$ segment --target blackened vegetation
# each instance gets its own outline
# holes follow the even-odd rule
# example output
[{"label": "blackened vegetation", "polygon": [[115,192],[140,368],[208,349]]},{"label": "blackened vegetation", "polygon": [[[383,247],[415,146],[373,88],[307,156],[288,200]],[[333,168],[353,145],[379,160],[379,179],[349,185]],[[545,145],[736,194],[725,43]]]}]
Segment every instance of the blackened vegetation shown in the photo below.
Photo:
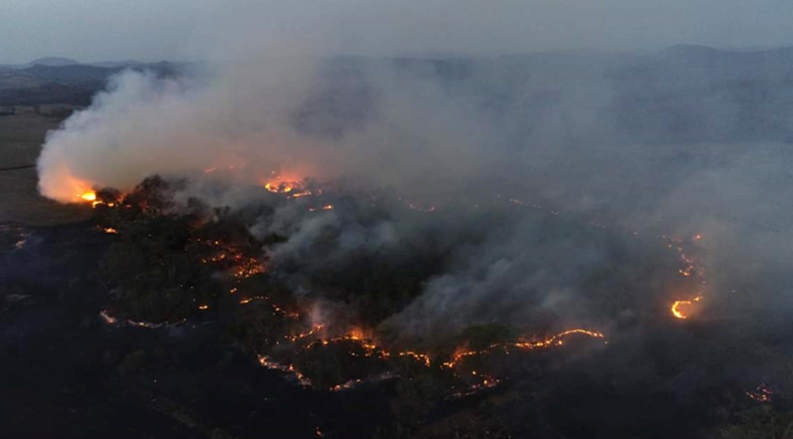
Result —
[{"label": "blackened vegetation", "polygon": [[[122,198],[111,190],[98,193],[100,225],[119,230],[102,264],[101,278],[111,286],[111,311],[126,319],[159,323],[217,321],[223,325],[226,343],[242,347],[243,356],[253,360],[259,354],[280,365],[291,365],[311,387],[314,401],[321,401],[328,390],[335,403],[316,412],[323,434],[335,437],[420,438],[536,437],[540,438],[615,437],[755,437],[759,430],[781,438],[788,434],[789,402],[785,395],[787,370],[783,358],[763,357],[763,364],[773,365],[774,372],[756,373],[754,363],[763,350],[754,340],[739,337],[729,324],[693,322],[682,328],[668,316],[645,327],[630,319],[619,319],[620,309],[627,308],[649,315],[658,307],[634,291],[637,285],[659,282],[657,271],[674,272],[675,266],[652,253],[639,260],[630,248],[613,243],[611,261],[584,283],[592,292],[587,307],[615,310],[605,313],[620,322],[621,329],[604,345],[582,338],[565,339],[565,349],[519,351],[508,346],[521,335],[517,328],[495,323],[470,326],[454,339],[436,342],[429,353],[433,360],[428,367],[421,358],[399,354],[398,334],[376,333],[382,345],[367,344],[331,327],[312,336],[311,305],[319,300],[354,324],[372,328],[416,298],[427,280],[448,266],[448,252],[406,251],[415,257],[395,258],[366,253],[343,264],[314,267],[307,272],[295,261],[278,266],[278,272],[234,275],[239,263],[250,258],[267,265],[266,251],[287,239],[273,234],[258,242],[247,231],[252,222],[243,215],[206,207],[195,199],[177,209],[170,194],[179,185],[153,177]],[[170,363],[167,356],[153,352],[124,359],[122,370],[144,368],[145,376],[163,367],[175,371],[187,365]],[[759,403],[745,394],[766,377],[774,377],[774,396],[771,402]],[[294,294],[288,273],[296,273],[323,296],[306,297]],[[442,365],[460,349],[483,352],[466,358],[451,367]],[[333,243],[316,242],[313,249],[321,257]],[[558,233],[581,230],[563,221]],[[196,424],[197,414],[182,413],[179,417]],[[293,379],[294,391],[302,387]],[[645,285],[647,292],[659,289]]]},{"label": "blackened vegetation", "polygon": [[[393,334],[375,334],[382,345],[370,345],[328,328],[328,334],[293,338],[312,329],[311,306],[316,300],[370,329],[418,295],[424,282],[447,265],[443,251],[414,265],[407,259],[392,266],[374,258],[357,260],[366,270],[345,266],[315,275],[309,282],[328,296],[306,297],[294,293],[285,273],[238,269],[254,260],[267,267],[266,252],[286,239],[272,234],[259,241],[249,234],[246,216],[209,208],[194,199],[178,207],[171,194],[180,184],[153,177],[125,196],[111,190],[99,191],[94,222],[33,231],[9,226],[0,229],[0,295],[3,300],[0,323],[0,381],[3,391],[0,407],[9,420],[0,424],[0,432],[27,432],[44,437],[75,429],[104,437],[111,431],[115,437],[317,437],[317,427],[326,437],[347,438],[726,438],[787,438],[793,430],[793,407],[788,396],[793,374],[783,340],[761,341],[723,322],[677,322],[668,317],[644,326],[629,319],[608,334],[608,345],[582,337],[566,339],[564,349],[520,351],[509,347],[521,334],[518,328],[496,323],[474,325],[432,348],[429,367],[422,358],[402,354]],[[618,269],[631,256],[615,247],[615,263],[589,281],[592,290],[605,291],[608,284],[620,287],[614,295],[598,294],[591,302],[638,300],[623,290],[648,275]],[[256,355],[293,366],[313,384],[305,388],[259,366]],[[450,368],[442,365],[460,348],[478,352]],[[772,394],[766,403],[747,395],[765,380]],[[107,306],[117,324],[104,323],[96,314]],[[123,323],[128,321],[167,325],[150,330]],[[101,233],[110,227],[119,233]]]},{"label": "blackened vegetation", "polygon": [[157,323],[177,322],[196,315],[201,304],[213,309],[224,292],[222,278],[215,274],[235,267],[235,257],[256,259],[262,251],[252,240],[242,225],[229,220],[220,212],[214,212],[216,221],[206,221],[206,208],[194,201],[186,213],[177,212],[169,196],[169,186],[162,180],[155,177],[146,180],[134,191],[122,199],[113,190],[102,191],[96,195],[102,203],[97,205],[101,225],[121,231],[101,264],[102,278],[111,293],[111,308],[120,318]]}]

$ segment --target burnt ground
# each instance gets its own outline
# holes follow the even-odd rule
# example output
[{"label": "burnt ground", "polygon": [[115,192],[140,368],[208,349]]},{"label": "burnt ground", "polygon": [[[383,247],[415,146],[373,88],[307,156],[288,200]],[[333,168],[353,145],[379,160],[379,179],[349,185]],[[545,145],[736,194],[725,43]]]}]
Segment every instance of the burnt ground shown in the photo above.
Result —
[{"label": "burnt ground", "polygon": [[[365,388],[354,395],[335,396],[307,391],[284,379],[278,372],[267,371],[226,341],[217,323],[196,321],[172,328],[148,329],[106,324],[99,316],[107,297],[95,272],[107,243],[104,235],[95,231],[90,223],[25,230],[27,240],[22,250],[6,244],[0,257],[0,292],[3,302],[0,320],[0,414],[0,438],[72,437],[169,438],[220,437],[316,437],[316,427],[341,433],[338,437],[359,437],[362,427],[373,424],[383,411]],[[5,231],[6,242],[15,239],[15,231]]]},{"label": "burnt ground", "polygon": [[[67,225],[32,228],[3,227],[0,243],[0,392],[0,438],[94,437],[145,438],[317,437],[317,428],[327,437],[345,438],[372,437],[378,426],[387,425],[393,389],[389,381],[337,393],[303,389],[276,372],[264,369],[225,335],[222,321],[193,319],[183,324],[155,329],[107,324],[99,315],[109,299],[97,269],[111,238],[97,231],[91,220]],[[680,326],[663,324],[624,336],[615,335],[608,347],[581,355],[553,354],[543,359],[542,376],[523,381],[508,382],[494,390],[492,401],[515,392],[532,396],[522,405],[520,415],[532,414],[534,425],[546,426],[517,437],[612,438],[616,437],[701,438],[725,418],[716,412],[747,388],[746,378],[757,368],[757,356],[737,355],[744,347],[725,344],[718,324]],[[445,406],[440,417],[472,412],[483,400],[482,395]],[[737,401],[740,406],[753,405],[748,399]]]}]

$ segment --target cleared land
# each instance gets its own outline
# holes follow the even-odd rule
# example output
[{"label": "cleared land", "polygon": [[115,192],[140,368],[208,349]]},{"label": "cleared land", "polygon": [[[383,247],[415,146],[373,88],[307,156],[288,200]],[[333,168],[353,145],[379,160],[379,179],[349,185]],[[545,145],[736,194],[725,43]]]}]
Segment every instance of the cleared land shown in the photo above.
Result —
[{"label": "cleared land", "polygon": [[[40,196],[37,189],[37,172],[34,168],[0,171],[0,222],[11,222],[29,225],[45,225],[76,221],[90,217],[90,210],[82,206],[65,206],[46,199]],[[58,128],[61,119],[41,116],[33,112],[0,117],[0,168],[5,168],[35,164],[48,130]]]}]

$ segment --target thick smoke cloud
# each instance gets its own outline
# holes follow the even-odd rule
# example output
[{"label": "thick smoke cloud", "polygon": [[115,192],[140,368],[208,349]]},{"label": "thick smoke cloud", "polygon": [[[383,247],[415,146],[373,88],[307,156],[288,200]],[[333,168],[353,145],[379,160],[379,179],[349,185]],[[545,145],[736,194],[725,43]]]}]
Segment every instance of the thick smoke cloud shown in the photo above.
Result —
[{"label": "thick smoke cloud", "polygon": [[[471,323],[498,321],[535,327],[589,323],[602,326],[626,322],[650,308],[657,314],[674,297],[675,257],[659,235],[704,236],[697,248],[708,275],[709,303],[750,291],[789,310],[788,302],[773,293],[784,282],[791,246],[788,170],[791,113],[783,104],[789,93],[784,67],[773,61],[785,53],[745,54],[684,47],[650,55],[617,55],[593,52],[443,60],[353,58],[253,61],[220,64],[174,79],[129,72],[115,79],[109,90],[49,136],[39,163],[42,194],[60,201],[74,201],[82,186],[131,188],[149,174],[191,179],[185,194],[237,209],[272,203],[273,214],[260,217],[252,230],[259,238],[275,232],[289,238],[274,249],[274,260],[288,268],[300,263],[304,270],[343,267],[365,254],[398,261],[443,253],[446,264],[429,278],[420,297],[386,322],[410,334],[453,332]],[[357,194],[358,204],[338,199],[334,211],[307,214],[310,201],[272,202],[254,190],[275,171],[291,178],[309,177],[342,193]],[[436,205],[436,212],[413,212],[405,204]],[[373,193],[390,195],[372,202],[372,212],[361,207]],[[766,60],[759,72],[745,66],[758,58]],[[311,288],[295,276],[296,289]],[[333,243],[318,249],[317,242]]]}]

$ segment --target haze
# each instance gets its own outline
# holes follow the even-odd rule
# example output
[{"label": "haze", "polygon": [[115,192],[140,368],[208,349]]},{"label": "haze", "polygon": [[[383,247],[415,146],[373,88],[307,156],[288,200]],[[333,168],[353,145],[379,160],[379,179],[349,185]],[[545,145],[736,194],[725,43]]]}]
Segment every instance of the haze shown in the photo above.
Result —
[{"label": "haze", "polygon": [[[698,44],[724,48],[768,47],[793,44],[793,9],[786,0],[741,1],[737,0],[674,0],[663,2],[620,0],[533,0],[486,2],[467,0],[398,1],[333,0],[320,2],[270,1],[254,5],[244,1],[180,0],[167,1],[147,0],[132,2],[115,0],[57,1],[51,0],[4,0],[0,6],[0,64],[23,63],[42,56],[64,56],[87,62],[130,58],[144,61],[168,59],[177,60],[230,56],[236,52],[250,54],[246,46],[254,46],[268,56],[295,56],[345,54],[384,55],[430,53],[492,54],[578,48],[629,50],[651,50],[677,44]],[[229,34],[237,34],[236,45],[228,46]],[[225,45],[215,43],[221,35]]]}]

